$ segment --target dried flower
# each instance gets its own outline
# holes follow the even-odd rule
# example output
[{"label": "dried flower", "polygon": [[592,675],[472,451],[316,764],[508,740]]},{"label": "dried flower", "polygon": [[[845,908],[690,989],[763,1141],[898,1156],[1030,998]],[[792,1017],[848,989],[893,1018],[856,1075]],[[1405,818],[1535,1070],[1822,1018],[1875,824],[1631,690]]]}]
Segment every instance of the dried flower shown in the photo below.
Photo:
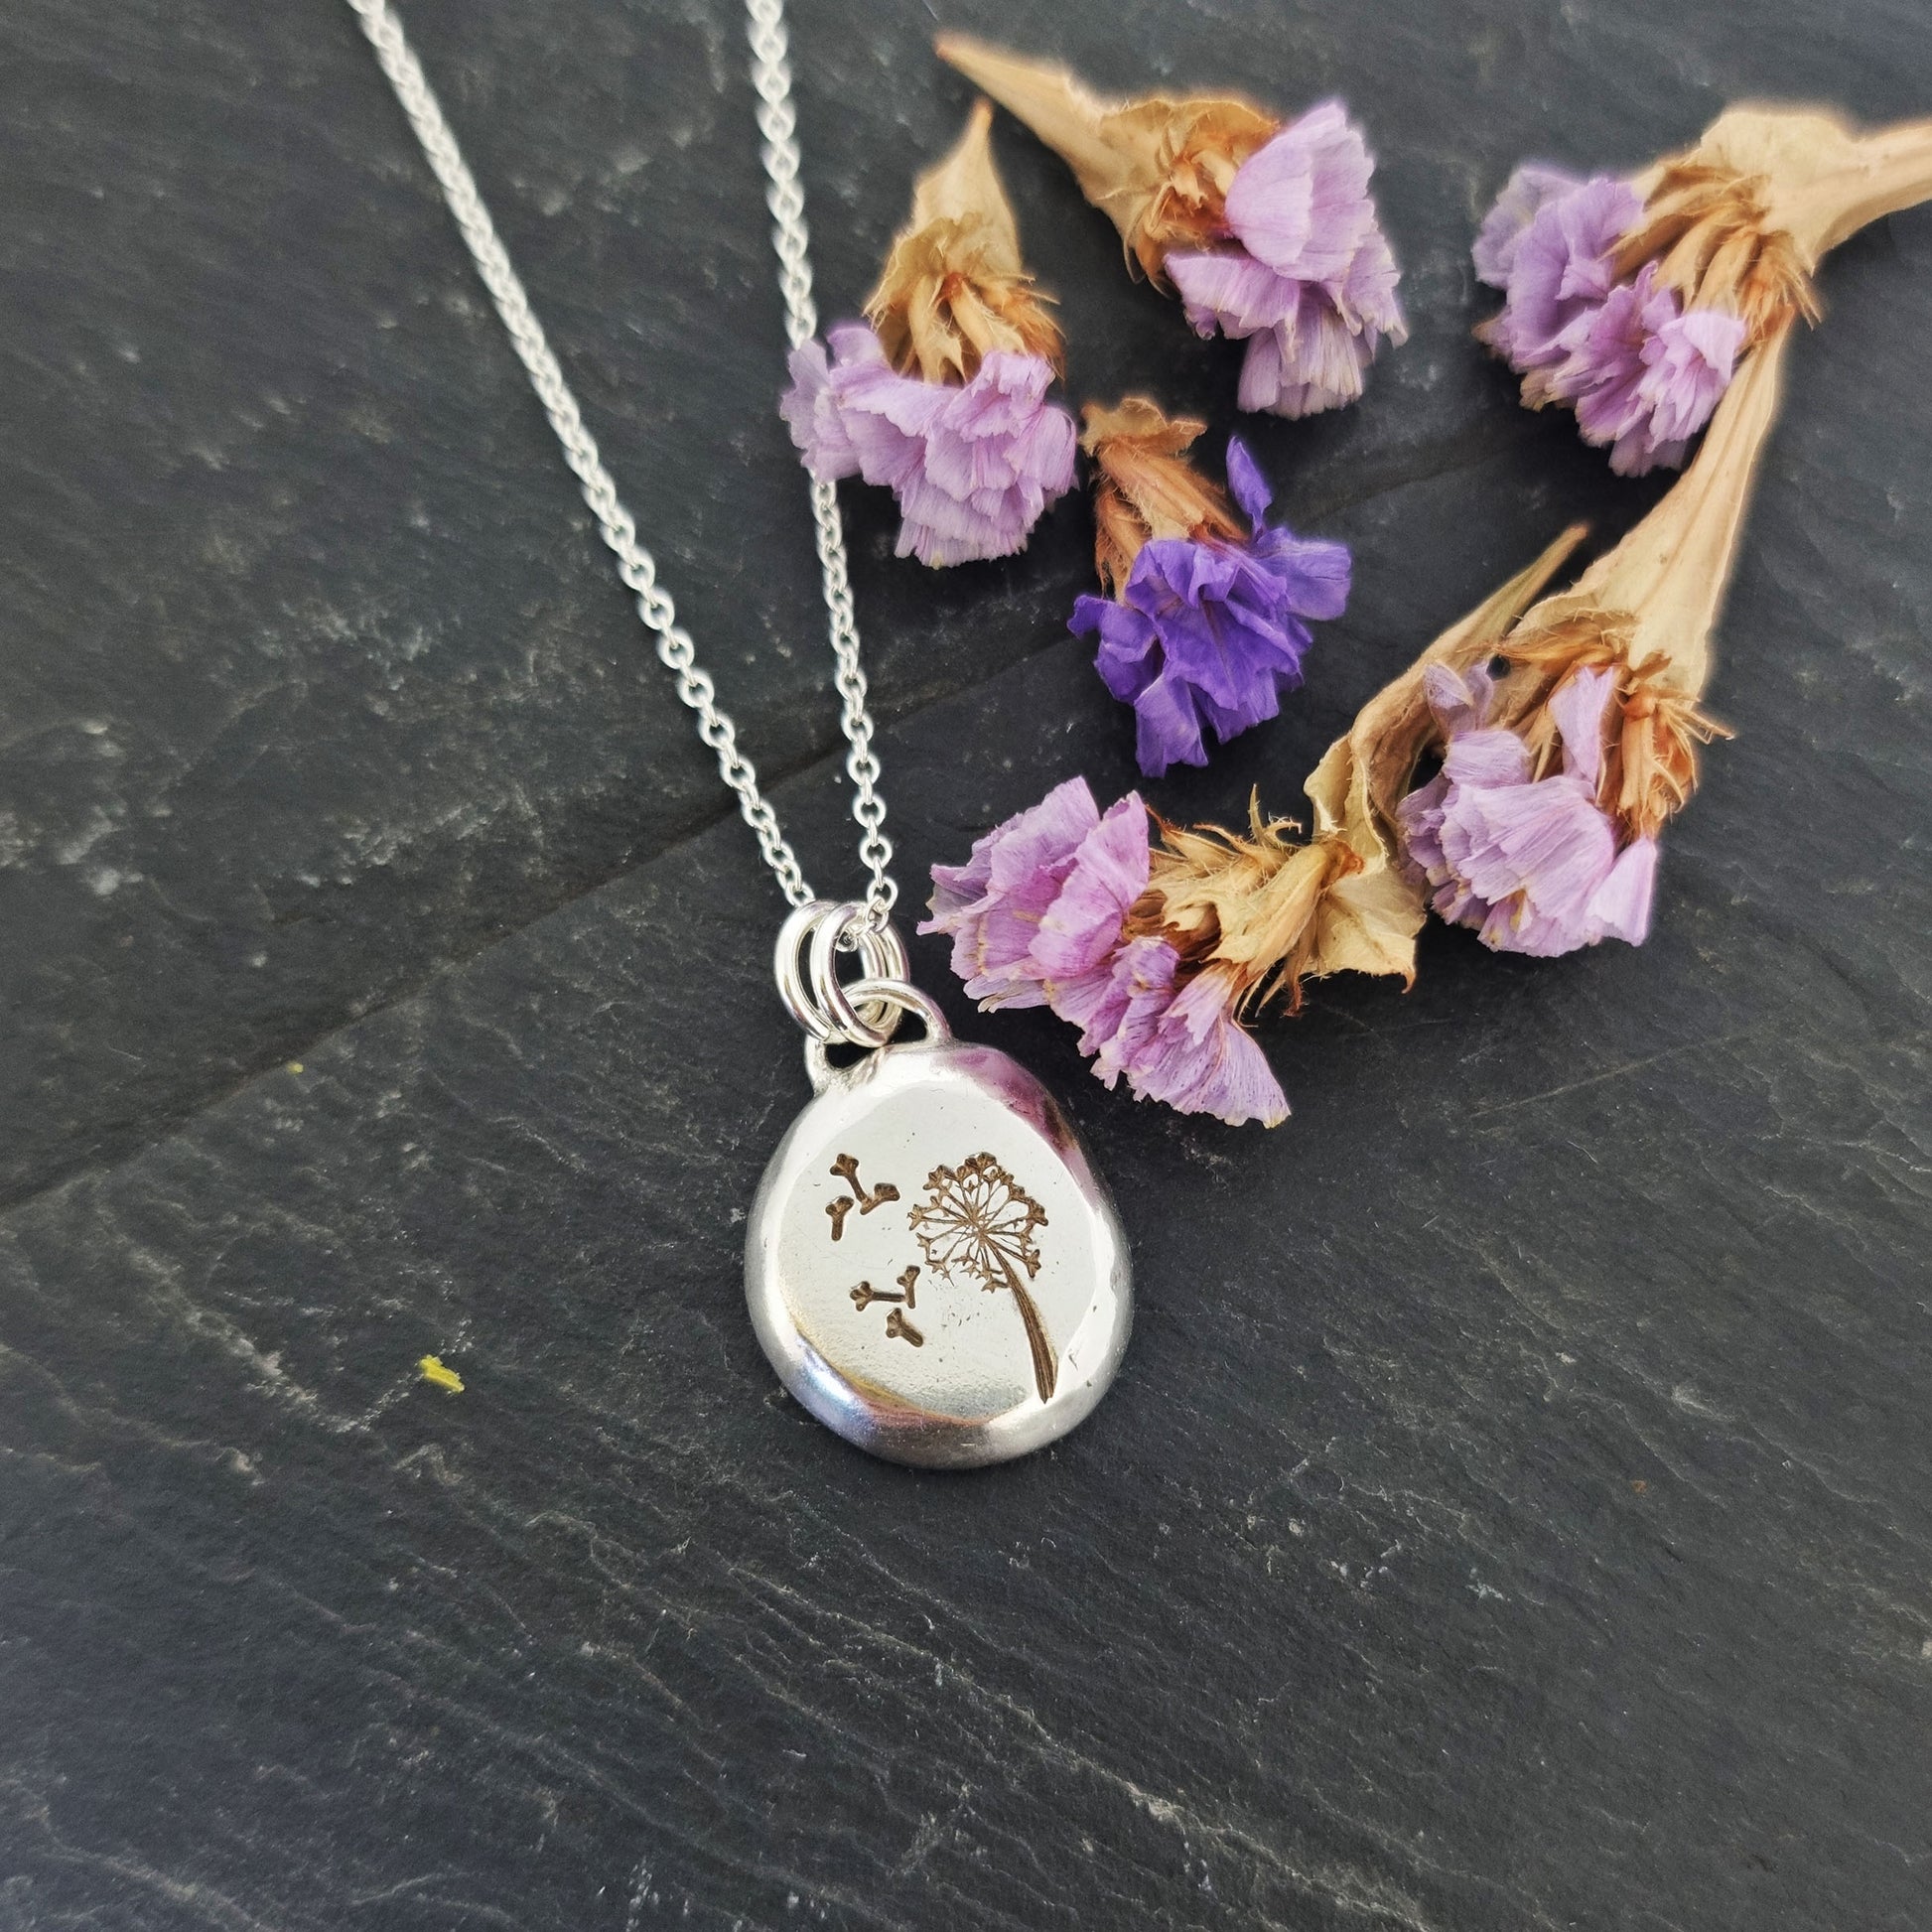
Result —
[{"label": "dried flower", "polygon": [[1599,175],[1586,182],[1534,162],[1518,169],[1483,222],[1473,253],[1479,278],[1505,291],[1504,309],[1476,334],[1522,374],[1526,405],[1573,404],[1587,442],[1612,447],[1612,467],[1624,475],[1682,465],[1690,439],[1705,427],[1739,363],[1801,317],[1815,321],[1819,312],[1811,277],[1824,253],[1869,220],[1932,196],[1932,121],[1906,124],[1862,137],[1832,115],[1807,110],[1735,108],[1719,117],[1694,150],[1662,160],[1629,182]]},{"label": "dried flower", "polygon": [[1080,1045],[1107,1086],[1124,1078],[1135,1095],[1237,1123],[1286,1119],[1289,1105],[1244,1022],[1269,1001],[1299,1006],[1303,979],[1346,969],[1411,976],[1413,937],[1425,914],[1419,892],[1391,862],[1358,854],[1344,828],[1299,844],[1285,821],[1265,820],[1255,806],[1247,835],[1157,822],[1131,792],[1101,816],[1083,779],[1071,779],[977,842],[966,867],[933,867],[932,917],[919,928],[953,935],[955,970],[983,1005],[1043,1003],[1082,1031]]},{"label": "dried flower", "polygon": [[[1759,455],[1774,412],[1789,325],[1759,347],[1718,408],[1702,450],[1671,493],[1569,591],[1533,601],[1583,533],[1573,529],[1489,607],[1488,621],[1455,627],[1367,707],[1329,760],[1344,753],[1374,800],[1374,823],[1392,836],[1404,868],[1445,919],[1473,926],[1492,948],[1549,956],[1613,937],[1639,944],[1647,936],[1662,827],[1696,788],[1698,746],[1723,733],[1698,705],[1710,674],[1710,643]],[[1433,748],[1443,755],[1439,772],[1411,790],[1417,763]]]},{"label": "dried flower", "polygon": [[1640,944],[1648,931],[1658,849],[1654,838],[1636,839],[1619,851],[1616,821],[1597,804],[1603,750],[1603,720],[1617,677],[1611,668],[1581,671],[1559,689],[1547,708],[1563,751],[1562,769],[1536,778],[1528,746],[1516,733],[1484,725],[1494,687],[1482,668],[1464,674],[1434,664],[1424,678],[1427,696],[1448,741],[1438,777],[1401,800],[1397,817],[1410,857],[1434,888],[1433,906],[1447,920],[1476,927],[1491,948],[1548,956],[1613,937]]},{"label": "dried flower", "polygon": [[1073,779],[1058,786],[1039,803],[1012,817],[975,843],[966,866],[933,868],[932,917],[918,930],[950,933],[953,941],[952,966],[968,994],[988,1009],[1003,1006],[1035,1006],[1045,1003],[1044,970],[1034,957],[1040,922],[1059,897],[1083,840],[1100,824],[1099,815],[1085,780]]},{"label": "dried flower", "polygon": [[1312,639],[1306,621],[1336,618],[1346,606],[1350,575],[1349,551],[1341,544],[1307,540],[1264,522],[1273,492],[1242,442],[1231,438],[1226,458],[1230,487],[1253,528],[1243,537],[1222,491],[1198,477],[1181,455],[1205,426],[1193,420],[1171,421],[1144,398],[1131,398],[1114,411],[1087,405],[1083,446],[1096,461],[1097,565],[1114,598],[1079,597],[1069,623],[1075,634],[1099,633],[1097,668],[1112,694],[1136,707],[1138,762],[1153,777],[1174,762],[1205,763],[1204,727],[1222,743],[1278,713],[1281,693],[1300,685],[1302,659]]},{"label": "dried flower", "polygon": [[1065,69],[1025,60],[958,35],[938,41],[938,53],[1006,106],[1070,163],[1087,198],[1116,221],[1133,264],[1157,283],[1177,288],[1196,333],[1248,341],[1239,390],[1240,407],[1298,417],[1354,401],[1381,340],[1404,341],[1407,332],[1396,297],[1397,269],[1368,190],[1373,165],[1362,137],[1338,101],[1321,103],[1288,126],[1238,97],[1195,96],[1109,102],[1092,95]]},{"label": "dried flower", "polygon": [[838,325],[828,332],[829,348],[811,341],[791,352],[792,384],[779,404],[807,468],[822,483],[853,475],[896,491],[903,516],[897,551],[936,566],[1008,555],[1022,549],[1045,504],[1072,487],[1076,430],[1068,413],[1045,399],[1060,362],[1060,338],[1024,271],[1014,219],[990,158],[990,107],[980,102],[956,150],[917,183],[911,220],[898,236],[867,309],[868,323]]},{"label": "dried flower", "polygon": [[[1275,1125],[1289,1109],[1260,1049],[1239,1022],[1240,986],[1234,974],[1205,962],[1184,963],[1179,949],[1158,930],[1158,898],[1150,897],[1150,820],[1142,800],[1130,793],[1101,816],[1084,780],[1076,777],[978,841],[965,868],[933,867],[932,916],[918,929],[952,934],[955,969],[984,1005],[1044,1003],[1082,1030],[1081,1050],[1093,1057],[1095,1074],[1111,1087],[1124,1077],[1133,1093],[1238,1124],[1254,1118]],[[1026,927],[1032,932],[1025,954],[1008,957],[1011,944]],[[1005,961],[988,973],[982,964],[996,954]],[[1066,842],[1083,827],[1070,857]]]}]

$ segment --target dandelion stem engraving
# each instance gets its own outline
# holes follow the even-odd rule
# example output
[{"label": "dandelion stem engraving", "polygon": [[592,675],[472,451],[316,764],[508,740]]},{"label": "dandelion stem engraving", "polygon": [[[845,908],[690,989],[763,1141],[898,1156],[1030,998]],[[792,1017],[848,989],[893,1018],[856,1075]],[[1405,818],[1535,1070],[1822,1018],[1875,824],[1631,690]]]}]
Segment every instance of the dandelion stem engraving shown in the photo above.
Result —
[{"label": "dandelion stem engraving", "polygon": [[1025,1284],[1036,1275],[1041,1261],[1034,1234],[1046,1224],[1046,1214],[990,1153],[979,1153],[955,1168],[935,1167],[927,1177],[925,1201],[909,1210],[908,1223],[923,1249],[927,1264],[948,1279],[975,1280],[986,1292],[1010,1291],[1025,1324],[1038,1393],[1042,1401],[1052,1398],[1057,1376],[1055,1357],[1038,1310]]}]

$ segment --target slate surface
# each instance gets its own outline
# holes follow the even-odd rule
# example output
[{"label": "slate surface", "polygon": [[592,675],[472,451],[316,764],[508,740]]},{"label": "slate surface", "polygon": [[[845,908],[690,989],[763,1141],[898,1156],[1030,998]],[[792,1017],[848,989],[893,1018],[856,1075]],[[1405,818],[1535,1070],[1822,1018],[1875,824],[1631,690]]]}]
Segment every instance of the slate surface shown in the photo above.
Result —
[{"label": "slate surface", "polygon": [[[741,1316],[736,1224],[803,1081],[761,965],[777,903],[648,658],[347,11],[225,0],[17,0],[1,14],[0,641],[7,673],[0,808],[6,1207],[0,1235],[0,1927],[1918,1927],[1932,1921],[1926,1256],[1932,215],[1884,222],[1828,265],[1828,325],[1802,343],[1725,628],[1716,706],[1738,731],[1672,839],[1653,942],[1538,965],[1432,932],[1416,992],[1339,981],[1265,1035],[1298,1113],[1273,1136],[1184,1122],[1101,1091],[1048,1018],[953,1016],[1025,1056],[1065,1094],[1119,1191],[1138,1261],[1142,1318],[1121,1387],[1065,1446],[1006,1472],[925,1479],[848,1453],[777,1393]],[[1175,814],[1236,814],[1254,783],[1279,807],[1361,697],[1576,513],[1612,535],[1648,498],[1511,396],[1471,343],[1467,232],[1517,155],[1634,164],[1744,94],[1828,96],[1872,119],[1932,107],[1932,27],[1913,4],[1079,5],[1052,14],[946,5],[944,21],[1063,53],[1103,85],[1237,80],[1289,106],[1340,89],[1371,128],[1415,335],[1344,417],[1248,427],[1294,522],[1352,542],[1360,589],[1290,717],[1154,794]],[[778,345],[737,14],[725,0],[420,0],[407,16],[617,470],[821,884],[852,879],[801,486],[770,409]],[[1025,560],[934,577],[891,558],[892,517],[863,491],[848,500],[903,882],[1074,769],[1110,795],[1131,781],[1126,725],[1059,626],[1087,567],[1083,508],[1057,509]],[[797,2],[799,91],[826,311],[848,309],[967,95],[925,53],[931,9]],[[1076,397],[1147,384],[1228,427],[1236,350],[1192,342],[1044,154],[1007,125],[998,145],[1034,259],[1064,304]],[[461,1397],[411,1379],[429,1349],[463,1369]]]}]

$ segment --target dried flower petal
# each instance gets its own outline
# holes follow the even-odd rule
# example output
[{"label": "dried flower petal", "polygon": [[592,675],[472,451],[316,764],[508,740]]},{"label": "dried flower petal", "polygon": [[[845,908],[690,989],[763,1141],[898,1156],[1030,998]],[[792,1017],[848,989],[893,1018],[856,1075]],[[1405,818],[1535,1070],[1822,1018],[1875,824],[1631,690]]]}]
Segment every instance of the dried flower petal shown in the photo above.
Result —
[{"label": "dried flower petal", "polygon": [[875,333],[863,324],[845,324],[828,331],[833,359],[815,342],[803,345],[789,358],[793,384],[779,404],[810,473],[826,483],[855,474],[895,491],[903,515],[897,552],[938,566],[1008,555],[1021,550],[1046,504],[1072,487],[1076,434],[1070,415],[1045,399],[1053,374],[1043,358],[998,350],[987,353],[971,380],[958,387],[895,373]]},{"label": "dried flower petal", "polygon": [[1508,287],[1523,236],[1544,206],[1585,186],[1581,179],[1544,164],[1532,162],[1519,165],[1485,217],[1472,250],[1478,279],[1501,290]]},{"label": "dried flower petal", "polygon": [[1448,738],[1442,772],[1397,807],[1410,859],[1434,890],[1433,905],[1446,920],[1473,926],[1491,948],[1551,957],[1615,936],[1638,944],[1647,933],[1656,849],[1653,840],[1620,854],[1616,824],[1597,802],[1605,712],[1613,696],[1617,673],[1608,668],[1581,671],[1566,683],[1548,707],[1564,757],[1561,770],[1538,777],[1524,739],[1484,724],[1493,692],[1485,672],[1464,677],[1441,664],[1430,667],[1425,686]]},{"label": "dried flower petal", "polygon": [[1364,141],[1338,101],[1323,102],[1276,136],[1239,168],[1226,196],[1227,242],[1211,252],[1171,252],[1166,265],[1197,334],[1249,341],[1238,397],[1241,408],[1299,417],[1355,401],[1380,340],[1406,341],[1406,329],[1396,297],[1397,269],[1367,190],[1372,167]]},{"label": "dried flower petal", "polygon": [[1099,814],[1084,779],[1064,781],[1037,804],[1006,820],[974,844],[968,863],[959,867],[934,866],[931,916],[917,930],[950,934],[953,940],[952,965],[970,995],[985,1007],[1044,1005],[1043,970],[1033,956],[1040,925],[1068,877],[1081,842],[1099,824]]}]

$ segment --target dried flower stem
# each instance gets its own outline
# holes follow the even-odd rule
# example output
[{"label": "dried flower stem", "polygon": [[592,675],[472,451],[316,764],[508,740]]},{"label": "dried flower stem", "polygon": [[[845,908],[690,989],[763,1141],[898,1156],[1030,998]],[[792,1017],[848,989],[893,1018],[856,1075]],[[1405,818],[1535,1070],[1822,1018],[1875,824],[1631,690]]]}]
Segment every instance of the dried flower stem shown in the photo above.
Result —
[{"label": "dried flower stem", "polygon": [[1744,317],[1753,346],[1798,316],[1816,322],[1821,311],[1810,280],[1823,256],[1869,222],[1932,198],[1932,118],[1859,134],[1842,117],[1824,110],[1742,105],[1725,110],[1690,151],[1658,161],[1631,184],[1645,201],[1644,219],[1626,238],[1615,259],[1618,276],[1632,275],[1648,259],[1659,263],[1659,279],[1678,289],[1688,304],[1727,309]]}]

